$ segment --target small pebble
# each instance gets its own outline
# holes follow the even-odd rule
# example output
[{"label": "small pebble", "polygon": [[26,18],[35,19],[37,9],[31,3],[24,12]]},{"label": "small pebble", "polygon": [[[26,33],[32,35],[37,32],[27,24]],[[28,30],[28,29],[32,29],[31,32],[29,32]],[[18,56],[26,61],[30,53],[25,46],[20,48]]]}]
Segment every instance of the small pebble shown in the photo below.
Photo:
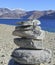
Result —
[{"label": "small pebble", "polygon": [[3,57],[5,57],[5,55],[0,56]]},{"label": "small pebble", "polygon": [[2,65],[3,63],[3,61],[0,62]]}]

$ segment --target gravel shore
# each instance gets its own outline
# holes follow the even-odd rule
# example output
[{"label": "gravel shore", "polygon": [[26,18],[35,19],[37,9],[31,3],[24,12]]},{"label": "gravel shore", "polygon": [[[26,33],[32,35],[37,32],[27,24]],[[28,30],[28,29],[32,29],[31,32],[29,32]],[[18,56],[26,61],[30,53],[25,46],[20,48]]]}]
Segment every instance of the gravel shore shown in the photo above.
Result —
[{"label": "gravel shore", "polygon": [[[13,40],[15,37],[15,36],[12,35],[13,30],[14,32],[15,26],[9,25],[0,24],[0,65],[10,65],[9,62],[11,58],[11,54],[14,49],[18,47],[14,44]],[[44,43],[43,44],[45,48],[48,48],[52,50],[53,54],[54,57],[55,42],[55,33],[50,32],[52,33],[46,31],[45,33],[46,35],[45,34],[45,39],[43,41]],[[53,57],[52,62],[54,65],[55,60]],[[16,37],[16,38],[17,38],[18,37]]]}]

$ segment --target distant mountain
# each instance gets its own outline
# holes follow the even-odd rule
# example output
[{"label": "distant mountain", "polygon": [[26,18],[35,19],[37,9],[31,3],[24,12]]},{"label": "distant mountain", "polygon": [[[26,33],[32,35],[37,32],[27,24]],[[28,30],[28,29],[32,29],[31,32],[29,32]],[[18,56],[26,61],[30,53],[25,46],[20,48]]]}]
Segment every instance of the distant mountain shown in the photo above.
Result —
[{"label": "distant mountain", "polygon": [[34,19],[39,18],[45,14],[41,11],[30,11],[26,12],[26,15],[21,18],[23,18]]},{"label": "distant mountain", "polygon": [[0,8],[0,18],[9,18],[7,19],[12,18],[16,18],[14,19],[19,18],[25,15],[26,12],[21,10],[15,9],[17,10],[12,10],[5,8]]},{"label": "distant mountain", "polygon": [[55,19],[55,11],[51,10],[47,10],[49,11],[28,11],[25,16],[21,17],[23,18],[36,19]]},{"label": "distant mountain", "polygon": [[30,19],[55,19],[55,11],[51,10],[43,11],[36,11],[38,10],[32,11],[26,11],[21,9],[17,9],[13,10],[6,8],[0,8],[0,19],[4,19],[2,18],[9,19],[17,19],[21,18]]},{"label": "distant mountain", "polygon": [[8,9],[6,8],[5,8],[0,8],[0,16],[6,13],[12,12]]},{"label": "distant mountain", "polygon": [[44,14],[44,15],[39,18],[41,19],[55,19],[55,11],[50,10],[48,11]]}]

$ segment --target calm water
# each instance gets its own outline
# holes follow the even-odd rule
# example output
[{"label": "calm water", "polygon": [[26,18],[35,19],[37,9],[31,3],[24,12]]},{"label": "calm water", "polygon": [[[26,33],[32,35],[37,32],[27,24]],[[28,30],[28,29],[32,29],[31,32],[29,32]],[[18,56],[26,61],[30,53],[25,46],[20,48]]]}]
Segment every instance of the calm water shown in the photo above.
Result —
[{"label": "calm water", "polygon": [[[51,32],[55,32],[55,19],[41,19],[40,22],[41,20],[41,25],[40,25],[44,31],[45,30]],[[22,21],[22,19],[0,19],[0,24],[5,24],[12,25],[16,25],[16,22]]]}]

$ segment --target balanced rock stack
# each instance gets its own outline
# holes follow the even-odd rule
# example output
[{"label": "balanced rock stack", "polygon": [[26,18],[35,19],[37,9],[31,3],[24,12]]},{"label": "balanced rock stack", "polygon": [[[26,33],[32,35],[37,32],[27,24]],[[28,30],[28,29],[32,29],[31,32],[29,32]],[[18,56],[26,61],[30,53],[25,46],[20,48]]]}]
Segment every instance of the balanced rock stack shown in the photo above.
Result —
[{"label": "balanced rock stack", "polygon": [[46,63],[50,63],[51,61],[51,55],[52,55],[50,50],[46,49],[44,49],[43,44],[43,38],[45,37],[45,33],[42,29],[41,31],[41,27],[39,26],[40,22],[41,21],[35,20],[31,21],[25,21],[16,23],[19,25],[15,27],[15,31],[13,31],[13,35],[17,36],[19,37],[14,39],[15,44],[19,46],[21,48],[16,49],[12,52],[12,56],[15,61],[21,64],[35,64]]}]

